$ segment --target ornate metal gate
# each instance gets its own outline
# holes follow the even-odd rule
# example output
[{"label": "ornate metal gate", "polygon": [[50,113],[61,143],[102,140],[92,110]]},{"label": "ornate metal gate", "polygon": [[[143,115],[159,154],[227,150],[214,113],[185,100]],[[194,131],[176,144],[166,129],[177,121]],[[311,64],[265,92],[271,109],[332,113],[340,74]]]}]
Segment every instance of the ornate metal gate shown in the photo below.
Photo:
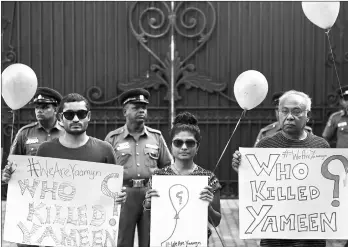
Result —
[{"label": "ornate metal gate", "polygon": [[[151,94],[148,125],[161,130],[168,142],[168,131],[174,114],[188,109],[198,117],[203,139],[196,162],[204,167],[212,170],[240,116],[241,110],[234,99],[233,84],[238,75],[247,69],[254,69],[263,73],[269,81],[269,93],[267,99],[260,106],[246,113],[216,173],[224,185],[223,196],[237,196],[237,175],[230,168],[231,154],[240,146],[252,146],[259,129],[274,120],[273,109],[269,101],[273,91],[295,89],[307,92],[313,99],[313,117],[311,124],[316,134],[321,135],[326,119],[337,107],[337,99],[333,93],[337,86],[324,32],[309,22],[303,15],[300,2],[175,2],[173,7],[170,2],[2,2],[2,70],[11,63],[20,62],[31,66],[37,74],[40,86],[52,87],[64,94],[76,92],[85,96],[92,102],[92,119],[87,133],[103,140],[108,132],[124,124],[121,108],[117,102],[120,91],[135,87],[148,88]],[[338,67],[340,79],[344,84],[348,79],[348,40],[346,28],[348,21],[348,4],[342,1],[339,18],[331,31],[335,62]],[[32,107],[25,107],[17,111],[14,126],[7,106],[2,102],[2,146],[5,152],[2,159],[6,159],[10,144],[10,131],[13,126],[16,130],[35,119]]]}]

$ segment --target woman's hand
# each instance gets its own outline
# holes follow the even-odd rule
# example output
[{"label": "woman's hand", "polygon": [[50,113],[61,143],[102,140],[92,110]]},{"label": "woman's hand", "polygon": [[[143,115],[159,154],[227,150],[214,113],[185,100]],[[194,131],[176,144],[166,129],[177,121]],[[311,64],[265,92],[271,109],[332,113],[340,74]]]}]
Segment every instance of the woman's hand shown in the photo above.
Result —
[{"label": "woman's hand", "polygon": [[200,196],[199,198],[201,199],[209,202],[209,205],[213,202],[214,196],[213,192],[212,187],[209,186],[205,186],[201,193],[200,192]]},{"label": "woman's hand", "polygon": [[123,204],[125,203],[127,198],[126,187],[124,187],[122,188],[120,193],[118,193],[118,195],[116,199],[116,203],[119,204]]},{"label": "woman's hand", "polygon": [[11,178],[12,172],[13,174],[13,170],[12,165],[13,167],[14,163],[10,161],[7,161],[7,164],[3,170],[2,175],[2,179],[1,177],[2,182],[7,184]]},{"label": "woman's hand", "polygon": [[233,155],[232,161],[232,165],[231,163],[233,169],[234,169],[237,173],[241,162],[241,153],[237,150],[236,150]]},{"label": "woman's hand", "polygon": [[151,206],[151,199],[153,196],[158,197],[159,197],[158,191],[154,189],[148,189],[150,190],[146,191],[144,204],[146,205],[144,205],[148,210]]}]

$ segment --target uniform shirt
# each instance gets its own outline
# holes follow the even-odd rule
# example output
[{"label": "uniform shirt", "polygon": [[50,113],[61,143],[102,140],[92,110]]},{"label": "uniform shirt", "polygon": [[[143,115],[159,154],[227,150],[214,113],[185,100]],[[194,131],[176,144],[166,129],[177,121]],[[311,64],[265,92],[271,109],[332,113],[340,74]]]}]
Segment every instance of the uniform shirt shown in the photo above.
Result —
[{"label": "uniform shirt", "polygon": [[123,126],[111,132],[106,136],[105,141],[109,142],[114,148],[116,155],[116,164],[124,167],[124,180],[135,179],[150,178],[155,169],[164,167],[171,164],[172,157],[167,147],[164,139],[160,131],[146,126],[140,136],[137,142],[129,132],[126,125]]},{"label": "uniform shirt", "polygon": [[[261,139],[267,136],[271,136],[276,133],[280,130],[280,125],[278,121],[273,123],[272,123],[261,129],[257,137],[256,141],[254,145],[255,148],[256,146]],[[305,130],[310,133],[312,132],[312,131],[311,127],[307,126],[305,126]]]},{"label": "uniform shirt", "polygon": [[44,128],[39,122],[35,122],[27,125],[21,128],[18,132],[12,145],[10,149],[10,154],[19,155],[30,155],[35,156],[37,152],[38,148],[43,142],[52,140],[53,139],[59,137],[65,133],[65,131],[60,125],[57,120],[54,126],[49,133]]},{"label": "uniform shirt", "polygon": [[337,138],[337,142],[336,147],[339,148],[347,148],[348,146],[348,114],[345,110],[340,110],[340,111],[333,113],[330,117],[323,132],[322,136],[329,141],[333,138],[336,133]]}]

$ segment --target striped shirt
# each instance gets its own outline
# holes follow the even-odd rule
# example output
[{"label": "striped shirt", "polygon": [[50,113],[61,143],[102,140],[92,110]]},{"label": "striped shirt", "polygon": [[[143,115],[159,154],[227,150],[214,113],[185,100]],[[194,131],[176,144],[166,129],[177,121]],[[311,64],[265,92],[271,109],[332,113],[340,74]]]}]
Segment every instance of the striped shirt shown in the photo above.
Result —
[{"label": "striped shirt", "polygon": [[[326,140],[311,133],[308,133],[307,137],[303,140],[295,140],[289,139],[284,136],[282,132],[278,132],[272,136],[261,139],[259,143],[257,143],[256,147],[261,148],[329,148],[330,146]],[[278,246],[287,247],[326,247],[326,240],[322,240],[308,239],[305,240],[299,239],[294,240],[290,239],[262,239],[259,246],[272,247]]]}]

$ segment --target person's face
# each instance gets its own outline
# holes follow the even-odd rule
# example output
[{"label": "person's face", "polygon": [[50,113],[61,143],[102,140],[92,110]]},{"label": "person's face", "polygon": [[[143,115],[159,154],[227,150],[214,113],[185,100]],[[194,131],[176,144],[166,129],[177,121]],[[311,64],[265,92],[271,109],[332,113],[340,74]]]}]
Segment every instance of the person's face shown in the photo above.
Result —
[{"label": "person's face", "polygon": [[90,121],[91,113],[89,110],[88,112],[84,101],[79,101],[81,102],[72,102],[64,103],[63,113],[60,113],[60,118],[66,132],[73,135],[79,135],[84,133],[87,129],[89,121]]},{"label": "person's face", "polygon": [[56,107],[51,104],[35,104],[35,111],[36,119],[39,121],[46,121],[55,119],[56,113]]},{"label": "person's face", "polygon": [[307,112],[308,112],[305,105],[305,101],[302,96],[296,95],[289,95],[284,101],[279,104],[279,121],[281,129],[286,133],[291,136],[293,135],[297,135],[303,131],[307,121],[308,121]]},{"label": "person's face", "polygon": [[124,108],[123,113],[127,120],[127,121],[132,122],[142,123],[146,120],[147,114],[147,104],[143,103],[128,103]]},{"label": "person's face", "polygon": [[342,98],[341,96],[339,101],[341,106],[348,111],[348,95],[344,95]]},{"label": "person's face", "polygon": [[187,131],[181,131],[173,137],[172,144],[172,154],[175,159],[182,160],[192,160],[196,154],[198,150],[198,145],[197,141],[192,133]]}]

